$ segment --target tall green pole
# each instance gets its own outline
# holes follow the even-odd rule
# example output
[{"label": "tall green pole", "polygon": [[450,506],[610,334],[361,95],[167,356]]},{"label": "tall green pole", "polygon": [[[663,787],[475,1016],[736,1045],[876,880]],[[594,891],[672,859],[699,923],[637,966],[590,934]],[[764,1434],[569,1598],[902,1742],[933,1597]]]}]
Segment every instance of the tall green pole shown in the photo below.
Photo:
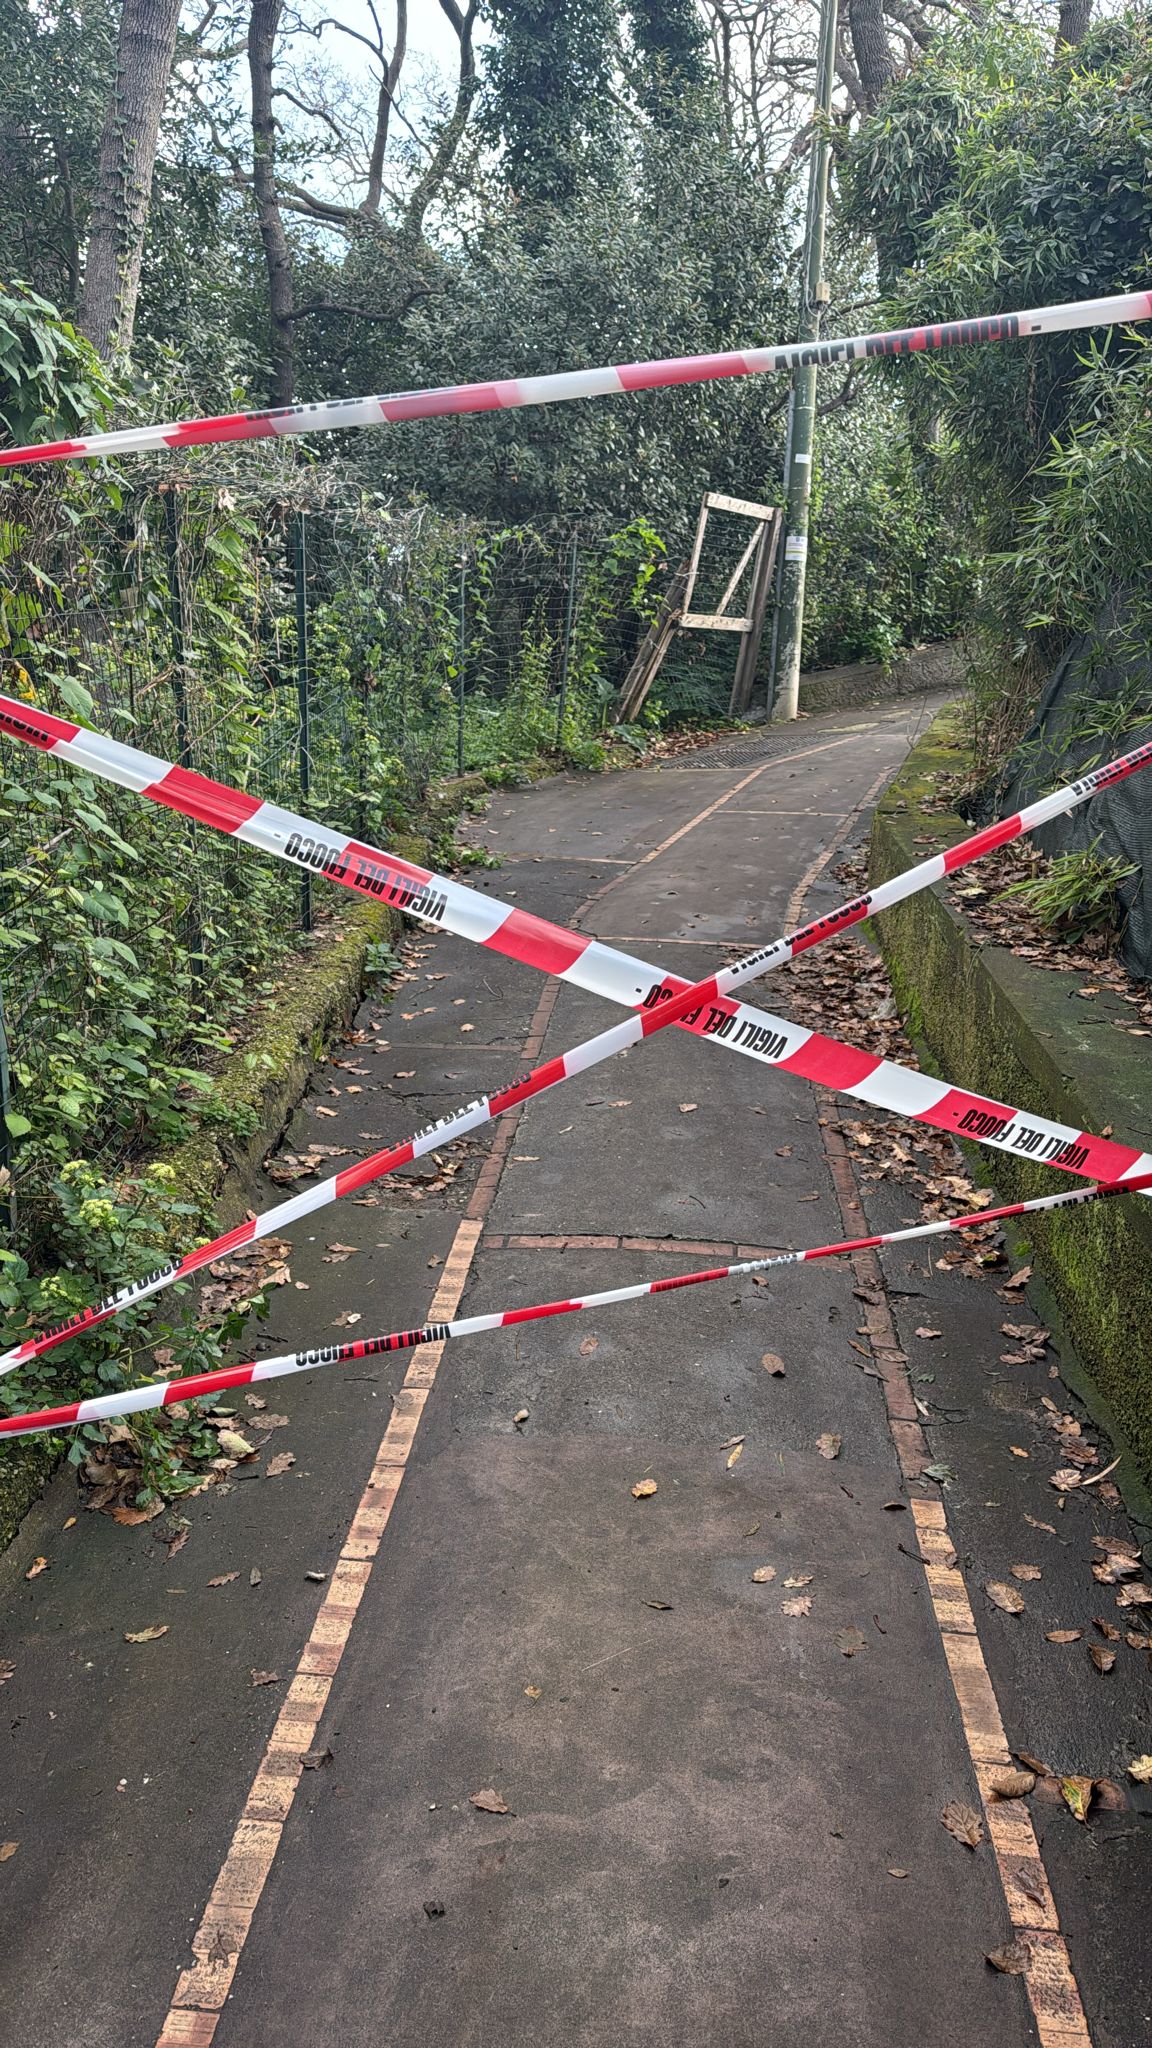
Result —
[{"label": "tall green pole", "polygon": [[[801,366],[793,374],[785,479],[785,542],[774,644],[772,718],[779,721],[797,718],[806,572],[817,375],[815,363]],[[818,340],[822,308],[829,297],[823,267],[830,153],[830,111],[835,72],[838,0],[822,0],[814,117],[805,235],[798,339],[802,342]]]}]

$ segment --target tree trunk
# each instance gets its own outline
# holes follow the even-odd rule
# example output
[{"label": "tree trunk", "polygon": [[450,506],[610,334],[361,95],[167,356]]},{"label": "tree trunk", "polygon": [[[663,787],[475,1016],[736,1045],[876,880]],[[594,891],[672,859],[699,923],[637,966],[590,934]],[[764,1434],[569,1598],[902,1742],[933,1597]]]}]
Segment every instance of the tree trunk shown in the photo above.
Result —
[{"label": "tree trunk", "polygon": [[128,354],[131,348],[160,123],[173,62],[181,0],[124,0],[120,21],[116,77],[105,112],[78,325],[105,359]]},{"label": "tree trunk", "polygon": [[253,189],[267,273],[270,328],[270,396],[275,405],[291,404],[294,393],[294,294],[291,257],[277,194],[273,105],[273,52],[285,0],[252,0],[248,45],[252,109],[253,151]]},{"label": "tree trunk", "polygon": [[397,0],[397,21],[395,42],[391,58],[385,67],[379,91],[376,126],[369,167],[368,187],[362,210],[366,216],[378,217],[383,187],[383,171],[391,112],[406,52],[407,18],[407,0]]},{"label": "tree trunk", "polygon": [[1056,40],[1056,47],[1075,46],[1083,39],[1090,25],[1092,0],[1061,0]]},{"label": "tree trunk", "polygon": [[866,111],[872,113],[896,75],[896,67],[888,40],[881,0],[848,0],[849,27],[855,66],[859,79]]}]

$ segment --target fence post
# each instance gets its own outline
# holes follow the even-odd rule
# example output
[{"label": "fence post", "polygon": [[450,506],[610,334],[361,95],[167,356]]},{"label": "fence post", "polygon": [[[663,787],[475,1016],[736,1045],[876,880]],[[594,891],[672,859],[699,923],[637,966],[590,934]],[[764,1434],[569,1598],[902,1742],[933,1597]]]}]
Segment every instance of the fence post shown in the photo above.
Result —
[{"label": "fence post", "polygon": [[[166,566],[170,600],[170,638],[173,672],[173,695],[177,733],[177,763],[188,770],[193,767],[187,692],[187,620],[179,551],[180,521],[177,490],[173,485],[161,486],[164,513]],[[197,981],[202,979],[206,965],[202,924],[200,912],[195,851],[195,826],[190,822],[187,828],[190,864],[193,880],[189,898],[192,974]]]},{"label": "fence post", "polygon": [[457,661],[457,724],[456,747],[457,774],[463,777],[465,765],[465,662],[466,640],[466,574],[467,564],[465,531],[463,521],[461,525],[460,560],[459,614]]},{"label": "fence post", "polygon": [[574,612],[575,593],[578,567],[578,530],[573,530],[570,548],[565,620],[555,746],[558,753],[562,749],[567,700]]},{"label": "fence post", "polygon": [[[292,529],[292,563],[294,580],[298,714],[298,780],[300,793],[306,811],[311,784],[310,673],[308,634],[306,513],[302,508],[295,516]],[[301,880],[301,926],[305,934],[313,929],[312,878],[309,870],[304,870]]]},{"label": "fence post", "polygon": [[[10,1174],[12,1165],[11,1142],[6,1120],[11,1102],[9,1058],[4,1014],[3,989],[0,984],[0,1169]],[[14,1182],[10,1177],[3,1187],[3,1206],[7,1212],[9,1229],[14,1232],[16,1225],[16,1200]]]},{"label": "fence post", "polygon": [[191,767],[186,683],[187,643],[186,618],[179,554],[179,517],[177,492],[171,485],[163,488],[166,559],[170,606],[170,632],[173,668],[173,689],[178,741],[178,761],[180,766]]}]

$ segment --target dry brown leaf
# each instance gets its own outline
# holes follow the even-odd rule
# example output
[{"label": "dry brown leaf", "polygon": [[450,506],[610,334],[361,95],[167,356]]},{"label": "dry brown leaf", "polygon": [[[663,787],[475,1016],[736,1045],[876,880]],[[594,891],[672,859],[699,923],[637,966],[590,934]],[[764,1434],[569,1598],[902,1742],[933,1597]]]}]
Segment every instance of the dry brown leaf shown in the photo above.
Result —
[{"label": "dry brown leaf", "polygon": [[1054,1526],[1035,1518],[1026,1512],[1023,1517],[1027,1523],[1034,1528],[1055,1536],[1056,1530]]},{"label": "dry brown leaf", "polygon": [[1037,1904],[1044,1905],[1047,1900],[1047,1883],[1043,1866],[1037,1859],[1022,1859],[1012,1873],[1012,1882],[1024,1895]]},{"label": "dry brown leaf", "polygon": [[1132,1760],[1127,1767],[1128,1776],[1136,1782],[1143,1784],[1152,1783],[1152,1755],[1146,1754]]},{"label": "dry brown leaf", "polygon": [[798,1588],[806,1586],[812,1583],[814,1574],[806,1574],[804,1575],[796,1575],[787,1577],[783,1582],[784,1588]]},{"label": "dry brown leaf", "polygon": [[524,1696],[532,1700],[540,1699],[542,1692],[541,1687],[534,1685],[528,1685],[523,1688]]},{"label": "dry brown leaf", "polygon": [[762,1584],[769,1583],[776,1578],[776,1567],[769,1564],[758,1567],[752,1572],[751,1577],[753,1583]]},{"label": "dry brown leaf", "polygon": [[837,1630],[835,1639],[842,1656],[851,1657],[867,1647],[867,1640],[862,1631],[855,1624]]},{"label": "dry brown leaf", "polygon": [[698,1108],[698,1104],[689,1102],[690,1103],[682,1103],[678,1105],[680,1113],[686,1114],[694,1112]]},{"label": "dry brown leaf", "polygon": [[267,1477],[280,1476],[291,1468],[296,1462],[296,1455],[288,1450],[275,1455],[270,1459],[267,1469]]},{"label": "dry brown leaf", "polygon": [[590,1335],[583,1338],[579,1346],[579,1353],[583,1356],[590,1356],[598,1350],[598,1338],[594,1335]]},{"label": "dry brown leaf", "polygon": [[735,1465],[742,1455],[743,1451],[743,1441],[737,1443],[731,1451],[726,1461],[726,1469],[730,1469]]},{"label": "dry brown leaf", "polygon": [[14,1661],[7,1659],[0,1659],[0,1686],[8,1682],[15,1674],[17,1668]]},{"label": "dry brown leaf", "polygon": [[108,1511],[111,1519],[123,1526],[137,1526],[154,1520],[164,1512],[164,1500],[159,1500],[146,1509],[141,1509],[122,1503],[111,1506]]},{"label": "dry brown leaf", "polygon": [[773,1376],[784,1376],[786,1371],[783,1361],[777,1354],[766,1352],[762,1357],[761,1364]]},{"label": "dry brown leaf", "polygon": [[989,1789],[997,1799],[1012,1799],[1024,1797],[1034,1789],[1036,1782],[1036,1774],[1029,1772],[1005,1767],[989,1779]]},{"label": "dry brown leaf", "polygon": [[530,1420],[530,1411],[525,1407],[517,1411],[513,1417],[513,1426],[519,1429]]},{"label": "dry brown leaf", "polygon": [[26,1580],[33,1580],[50,1567],[47,1558],[43,1556],[37,1556],[28,1570],[24,1574]]},{"label": "dry brown leaf", "polygon": [[251,1687],[255,1688],[280,1682],[280,1674],[273,1671],[263,1671],[252,1668],[250,1673]]},{"label": "dry brown leaf", "polygon": [[937,1339],[943,1336],[944,1332],[924,1326],[916,1327],[915,1333],[916,1337],[923,1340]]},{"label": "dry brown leaf", "polygon": [[1004,1291],[1015,1290],[1024,1287],[1032,1274],[1032,1268],[1030,1264],[1024,1266],[1011,1275],[1003,1284]]},{"label": "dry brown leaf", "polygon": [[511,1810],[501,1796],[492,1788],[485,1788],[470,1796],[470,1803],[481,1812],[497,1815],[508,1814]]},{"label": "dry brown leaf", "polygon": [[1116,1660],[1116,1651],[1096,1643],[1091,1643],[1088,1647],[1088,1655],[1095,1668],[1100,1675],[1106,1675],[1113,1670]]},{"label": "dry brown leaf", "polygon": [[1017,1939],[1004,1944],[998,1949],[987,1953],[986,1962],[994,1969],[1002,1974],[1015,1975],[1025,1975],[1030,1967],[1030,1949],[1026,1943]]},{"label": "dry brown leaf", "polygon": [[984,1824],[980,1815],[970,1806],[958,1801],[949,1801],[942,1810],[940,1817],[941,1822],[946,1829],[958,1842],[972,1850],[976,1849],[984,1838]]},{"label": "dry brown leaf", "polygon": [[1122,1632],[1104,1617],[1093,1617],[1093,1625],[1106,1640],[1117,1642],[1121,1639]]},{"label": "dry brown leaf", "polygon": [[781,1613],[794,1618],[801,1618],[810,1614],[812,1606],[812,1596],[800,1595],[794,1598],[781,1603]]},{"label": "dry brown leaf", "polygon": [[344,1311],[334,1319],[333,1327],[351,1327],[363,1319],[360,1312]]},{"label": "dry brown leaf", "polygon": [[1009,1445],[1011,1454],[1022,1459],[1028,1459],[1030,1455],[1024,1448],[1014,1445]]},{"label": "dry brown leaf", "polygon": [[907,1869],[896,1867],[888,1867],[887,1874],[896,1879],[906,1879],[909,1874]]},{"label": "dry brown leaf", "polygon": [[1152,1606],[1152,1587],[1145,1583],[1123,1585],[1116,1595],[1116,1604],[1119,1608]]},{"label": "dry brown leaf", "polygon": [[648,1478],[640,1481],[631,1488],[632,1496],[637,1499],[644,1499],[655,1495],[658,1490],[658,1484],[654,1479]]},{"label": "dry brown leaf", "polygon": [[1094,1792],[1094,1781],[1091,1777],[1075,1775],[1070,1775],[1059,1778],[1060,1791],[1069,1809],[1077,1820],[1086,1824]]},{"label": "dry brown leaf", "polygon": [[253,1566],[250,1571],[249,1576],[249,1585],[254,1588],[259,1586],[262,1582],[263,1573],[258,1566]]},{"label": "dry brown leaf", "polygon": [[20,1845],[19,1841],[7,1841],[0,1844],[0,1863],[10,1860],[17,1852]]},{"label": "dry brown leaf", "polygon": [[1009,1567],[1013,1577],[1024,1582],[1032,1582],[1039,1581],[1042,1577],[1041,1567],[1028,1563],[1018,1563]]},{"label": "dry brown leaf", "polygon": [[157,1624],[148,1627],[141,1631],[125,1633],[124,1638],[125,1642],[133,1644],[140,1644],[156,1640],[166,1635],[169,1631],[169,1624]]},{"label": "dry brown leaf", "polygon": [[816,1447],[820,1455],[827,1460],[833,1460],[839,1456],[842,1446],[842,1437],[833,1433],[827,1432],[820,1435],[816,1440]]},{"label": "dry brown leaf", "polygon": [[1074,1467],[1064,1467],[1059,1469],[1050,1476],[1049,1484],[1058,1491],[1066,1493],[1079,1488],[1082,1483],[1082,1474]]},{"label": "dry brown leaf", "polygon": [[985,1582],[984,1590],[997,1608],[1012,1615],[1019,1615],[1025,1611],[1025,1605],[1022,1595],[1012,1586],[1004,1582]]},{"label": "dry brown leaf", "polygon": [[1046,1640],[1055,1644],[1062,1645],[1070,1644],[1081,1639],[1083,1631],[1079,1629],[1057,1629],[1046,1633]]},{"label": "dry brown leaf", "polygon": [[232,1571],[209,1579],[207,1583],[208,1587],[215,1588],[235,1582],[239,1576],[239,1571]]}]

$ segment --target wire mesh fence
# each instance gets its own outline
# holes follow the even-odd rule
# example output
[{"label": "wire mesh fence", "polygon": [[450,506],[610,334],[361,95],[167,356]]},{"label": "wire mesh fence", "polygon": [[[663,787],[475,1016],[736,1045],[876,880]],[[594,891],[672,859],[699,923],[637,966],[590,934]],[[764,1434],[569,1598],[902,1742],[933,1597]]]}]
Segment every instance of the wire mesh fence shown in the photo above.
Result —
[{"label": "wire mesh fence", "polygon": [[[151,753],[378,841],[405,824],[433,782],[547,752],[593,761],[620,682],[658,596],[663,550],[643,522],[616,536],[489,527],[422,508],[384,504],[299,466],[280,475],[206,483],[199,474],[18,483],[0,501],[0,652],[4,690],[104,729]],[[221,836],[29,752],[6,748],[0,761],[0,1155],[44,1112],[74,1118],[74,1146],[88,1155],[157,1135],[146,1094],[157,1047],[197,1064],[277,957],[313,925],[308,885]],[[93,1073],[108,1059],[108,1087],[93,1091]]]}]

